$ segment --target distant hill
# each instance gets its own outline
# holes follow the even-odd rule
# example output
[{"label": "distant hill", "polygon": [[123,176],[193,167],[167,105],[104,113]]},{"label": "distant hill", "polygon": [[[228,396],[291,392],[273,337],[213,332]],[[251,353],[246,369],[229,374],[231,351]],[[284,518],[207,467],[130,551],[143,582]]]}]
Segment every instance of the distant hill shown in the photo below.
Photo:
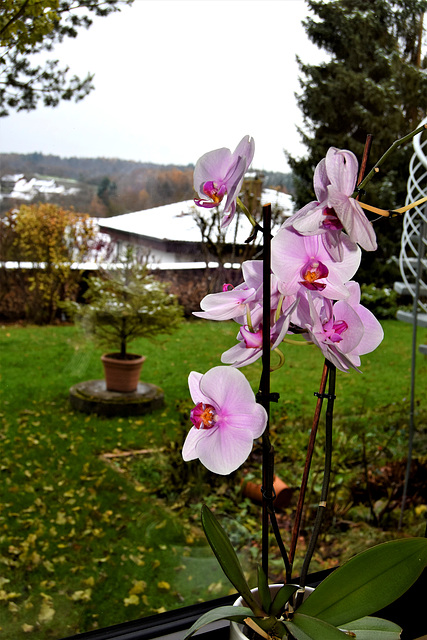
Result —
[{"label": "distant hill", "polygon": [[27,173],[75,179],[81,181],[96,184],[104,177],[127,175],[136,170],[169,170],[175,168],[181,170],[193,170],[193,165],[184,166],[176,165],[161,165],[153,163],[131,161],[112,158],[79,158],[75,157],[65,158],[54,155],[45,155],[41,153],[22,154],[14,153],[0,153],[0,177],[6,174],[17,173]]},{"label": "distant hill", "polygon": [[[46,180],[53,180],[59,185],[68,180],[73,180],[75,189],[66,191],[61,194],[59,189],[31,192],[31,201],[27,190],[26,202],[48,201],[68,208],[72,206],[78,211],[99,217],[103,217],[145,209],[193,198],[193,165],[163,165],[110,158],[67,158],[39,153],[24,154],[12,153],[0,153],[0,180],[2,197],[0,203],[0,213],[22,203],[22,199],[9,195],[18,195],[13,186],[5,177],[22,175],[27,182],[41,179]],[[292,175],[273,172],[263,172],[264,186],[292,193]]]}]

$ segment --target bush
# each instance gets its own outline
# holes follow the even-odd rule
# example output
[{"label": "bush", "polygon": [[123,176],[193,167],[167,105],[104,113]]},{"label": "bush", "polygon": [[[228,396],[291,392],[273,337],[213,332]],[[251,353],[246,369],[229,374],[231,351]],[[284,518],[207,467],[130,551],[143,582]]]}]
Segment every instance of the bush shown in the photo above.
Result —
[{"label": "bush", "polygon": [[[81,277],[81,271],[75,265],[86,260],[96,247],[96,229],[91,217],[51,204],[39,204],[37,205],[22,205],[19,210],[10,211],[0,221],[0,261],[26,261],[32,263],[31,268],[19,276],[9,277],[4,273],[5,288],[2,297],[2,305],[10,314],[11,300],[24,301],[21,313],[25,319],[40,324],[52,322],[56,317],[58,310],[58,303],[62,300],[75,298]],[[20,290],[16,291],[16,285]]]},{"label": "bush", "polygon": [[361,285],[361,304],[362,304],[375,314],[378,319],[394,319],[399,307],[398,300],[399,296],[394,290],[388,287],[377,287],[372,284],[370,285]]}]

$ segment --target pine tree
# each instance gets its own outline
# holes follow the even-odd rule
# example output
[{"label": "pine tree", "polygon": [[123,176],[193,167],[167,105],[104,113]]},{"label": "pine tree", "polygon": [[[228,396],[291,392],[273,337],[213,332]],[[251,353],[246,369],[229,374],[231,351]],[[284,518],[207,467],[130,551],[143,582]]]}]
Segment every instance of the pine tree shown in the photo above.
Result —
[{"label": "pine tree", "polygon": [[[306,0],[314,15],[303,22],[309,39],[329,54],[331,59],[319,65],[307,65],[297,59],[304,77],[300,81],[302,92],[298,97],[298,103],[303,115],[305,130],[300,132],[308,151],[307,157],[300,159],[287,156],[294,174],[295,196],[299,207],[315,198],[312,184],[313,170],[330,146],[352,150],[361,159],[367,134],[374,135],[370,158],[374,163],[394,141],[416,128],[427,112],[427,58],[422,59],[423,14],[427,6],[427,0],[332,0],[328,1]],[[404,204],[409,161],[413,148],[408,145],[397,150],[382,168],[379,178],[370,183],[367,202],[384,208],[393,208]],[[375,273],[378,284],[390,283],[399,273],[388,264],[391,255],[397,253],[402,224],[397,219],[375,223],[380,246],[374,260],[385,268]],[[363,260],[362,281],[372,282],[371,268],[373,255],[365,255]]]}]

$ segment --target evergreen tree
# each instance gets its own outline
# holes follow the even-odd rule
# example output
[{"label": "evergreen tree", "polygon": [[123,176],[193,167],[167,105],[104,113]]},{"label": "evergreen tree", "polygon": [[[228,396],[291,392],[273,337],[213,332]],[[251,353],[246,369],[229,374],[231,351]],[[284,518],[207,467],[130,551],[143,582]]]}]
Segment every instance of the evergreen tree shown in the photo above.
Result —
[{"label": "evergreen tree", "polygon": [[[318,65],[307,65],[297,60],[304,77],[300,81],[302,92],[298,97],[298,103],[303,115],[305,131],[300,131],[304,143],[309,150],[306,158],[287,157],[294,174],[295,197],[299,208],[315,198],[312,182],[314,168],[330,146],[353,150],[360,162],[367,134],[374,135],[370,158],[374,162],[397,139],[414,130],[427,113],[427,61],[422,52],[423,30],[423,14],[427,6],[427,0],[332,0],[328,1],[306,0],[315,17],[307,18],[304,25],[311,41],[330,54],[330,59]],[[369,203],[384,208],[392,208],[404,204],[409,162],[412,152],[411,144],[398,149],[383,166],[379,178],[369,184]],[[366,282],[391,283],[398,275],[398,269],[390,264],[390,256],[398,252],[402,224],[396,218],[375,223],[380,253],[374,260],[384,267],[372,275],[372,255],[364,254],[361,280]]]}]

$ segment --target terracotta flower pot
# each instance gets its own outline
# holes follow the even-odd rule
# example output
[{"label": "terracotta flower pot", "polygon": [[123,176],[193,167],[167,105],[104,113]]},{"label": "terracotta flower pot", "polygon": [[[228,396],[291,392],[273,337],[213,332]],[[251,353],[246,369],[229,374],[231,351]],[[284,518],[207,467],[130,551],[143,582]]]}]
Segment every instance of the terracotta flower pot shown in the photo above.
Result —
[{"label": "terracotta flower pot", "polygon": [[101,355],[101,360],[104,367],[106,386],[107,390],[116,392],[127,393],[135,392],[138,386],[139,379],[142,366],[145,360],[145,357],[133,354],[127,354],[126,359],[120,358],[120,354],[115,353]]},{"label": "terracotta flower pot", "polygon": [[[292,498],[293,490],[277,476],[274,476],[273,485],[276,497],[274,501],[274,505],[277,510],[288,506]],[[261,504],[262,500],[261,485],[254,482],[242,480],[242,492],[244,496],[249,498],[256,503]]]}]

